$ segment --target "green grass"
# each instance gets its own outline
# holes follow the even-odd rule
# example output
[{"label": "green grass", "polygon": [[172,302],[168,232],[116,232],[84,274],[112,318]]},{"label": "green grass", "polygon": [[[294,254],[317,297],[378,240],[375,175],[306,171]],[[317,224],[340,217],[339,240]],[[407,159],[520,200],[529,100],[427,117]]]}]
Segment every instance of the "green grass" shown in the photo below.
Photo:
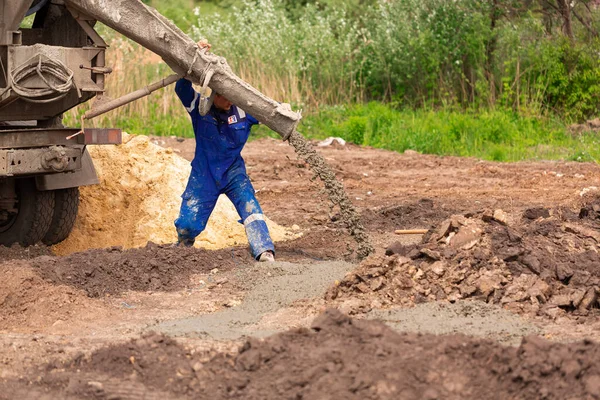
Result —
[{"label": "green grass", "polygon": [[[382,103],[370,103],[365,105],[341,106],[323,108],[320,112],[304,117],[299,129],[307,138],[322,139],[331,136],[337,136],[356,144],[402,152],[409,149],[428,154],[449,155],[499,161],[548,160],[596,161],[600,159],[599,137],[592,133],[575,137],[568,134],[566,126],[558,120],[520,116],[510,111],[459,112],[455,111],[396,110]],[[149,119],[135,118],[115,118],[113,124],[127,132],[137,134],[194,137],[188,116],[181,118],[164,117],[157,114]],[[251,140],[266,137],[280,138],[265,126],[254,127]]]},{"label": "green grass", "polygon": [[409,149],[428,154],[450,155],[500,161],[539,160],[557,160],[595,161],[600,158],[597,135],[591,134],[574,137],[568,134],[566,125],[559,120],[519,116],[511,111],[496,110],[492,111],[470,112],[414,110],[396,110],[384,104],[377,103],[362,105],[330,107],[304,119],[301,129],[308,137],[320,139],[330,136],[337,136],[356,144],[402,152]]}]

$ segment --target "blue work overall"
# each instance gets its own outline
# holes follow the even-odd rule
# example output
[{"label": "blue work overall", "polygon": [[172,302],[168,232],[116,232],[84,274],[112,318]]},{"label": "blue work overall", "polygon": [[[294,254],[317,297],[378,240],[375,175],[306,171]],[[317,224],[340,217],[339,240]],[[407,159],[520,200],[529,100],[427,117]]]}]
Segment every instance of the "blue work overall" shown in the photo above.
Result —
[{"label": "blue work overall", "polygon": [[199,108],[200,94],[194,90],[190,81],[182,78],[176,84],[175,91],[191,117],[196,141],[195,155],[192,164],[192,169],[187,186],[182,196],[182,203],[179,216],[175,221],[179,242],[187,246],[193,246],[196,237],[204,230],[220,194],[224,194],[231,200],[243,222],[252,255],[256,258],[266,251],[274,251],[274,247],[260,206],[256,198],[254,189],[249,179],[241,153],[250,133],[252,125],[259,124],[257,120],[234,105],[227,111],[222,111],[213,106],[205,116],[200,115]]}]

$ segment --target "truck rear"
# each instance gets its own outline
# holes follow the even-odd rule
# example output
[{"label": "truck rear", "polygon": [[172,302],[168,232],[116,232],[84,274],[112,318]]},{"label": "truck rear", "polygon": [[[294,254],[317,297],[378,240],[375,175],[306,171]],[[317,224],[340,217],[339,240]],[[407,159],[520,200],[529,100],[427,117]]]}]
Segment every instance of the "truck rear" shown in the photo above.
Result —
[{"label": "truck rear", "polygon": [[[26,246],[41,242],[50,245],[60,242],[68,236],[75,222],[79,201],[79,187],[99,183],[91,159],[85,147],[91,144],[118,144],[121,140],[121,132],[117,129],[76,129],[63,127],[62,116],[64,112],[95,97],[102,98],[105,76],[111,70],[104,65],[106,44],[94,29],[96,21],[71,11],[59,0],[0,0],[0,245],[8,246],[17,243]],[[22,22],[27,15],[34,15],[31,28],[21,28]]]}]

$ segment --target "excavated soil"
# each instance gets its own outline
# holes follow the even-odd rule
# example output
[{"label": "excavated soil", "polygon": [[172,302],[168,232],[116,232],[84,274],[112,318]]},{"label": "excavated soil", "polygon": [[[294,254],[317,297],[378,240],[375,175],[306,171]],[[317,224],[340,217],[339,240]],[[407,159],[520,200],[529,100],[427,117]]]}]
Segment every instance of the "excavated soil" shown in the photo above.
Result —
[{"label": "excavated soil", "polygon": [[441,300],[456,301],[461,299],[472,298],[501,305],[505,308],[519,313],[542,314],[553,318],[568,313],[579,315],[598,315],[600,287],[600,222],[598,218],[599,205],[596,199],[576,214],[567,209],[527,209],[520,215],[509,215],[500,209],[473,214],[454,215],[429,231],[420,244],[406,246],[396,242],[387,249],[386,255],[367,260],[358,269],[328,291],[327,298],[332,299],[357,296],[372,301],[374,305],[410,304]]},{"label": "excavated soil", "polygon": [[331,309],[313,321],[311,329],[297,329],[275,335],[264,340],[249,339],[235,354],[196,351],[187,349],[168,337],[151,334],[124,344],[98,350],[88,357],[80,356],[64,364],[50,365],[38,371],[36,381],[5,382],[2,396],[21,395],[28,384],[27,393],[37,392],[39,399],[60,397],[98,399],[157,399],[161,398],[196,399],[413,399],[540,399],[600,399],[600,368],[596,361],[600,354],[600,345],[585,341],[571,344],[556,344],[530,336],[517,348],[508,348],[486,340],[477,340],[461,335],[440,337],[432,335],[398,334],[379,322],[353,320]]},{"label": "excavated soil", "polygon": [[0,274],[2,278],[0,282],[0,331],[5,330],[16,332],[29,330],[42,331],[49,328],[54,332],[64,329],[63,322],[74,318],[82,322],[91,322],[98,317],[111,313],[96,302],[88,299],[84,292],[69,286],[51,283],[45,280],[25,261],[16,261],[16,262],[0,264]]},{"label": "excavated soil", "polygon": [[353,261],[355,257],[354,251],[355,243],[351,236],[342,230],[326,229],[316,229],[295,240],[280,243],[277,247],[277,251],[278,259],[282,259],[288,261],[302,262],[308,260],[315,260],[317,261],[342,259],[348,261]]},{"label": "excavated soil", "polygon": [[[352,201],[375,250],[375,255],[358,265],[358,245],[306,162],[297,158],[291,145],[269,138],[249,143],[244,151],[248,171],[265,214],[285,232],[276,247],[277,264],[261,264],[251,259],[243,231],[232,208],[212,219],[217,236],[201,238],[197,249],[173,248],[173,220],[194,148],[194,140],[131,138],[122,146],[96,148],[102,187],[82,189],[82,213],[71,241],[54,248],[0,249],[0,398],[80,399],[263,398],[462,398],[599,398],[598,345],[587,339],[600,340],[598,251],[600,220],[600,167],[592,163],[528,162],[505,164],[462,158],[428,156],[409,151],[403,154],[349,145],[324,146],[318,149]],[[394,235],[396,229],[431,228],[427,235]],[[359,320],[329,312],[310,325],[313,318],[333,306]],[[381,319],[399,334],[369,319]]]},{"label": "excavated soil", "polygon": [[0,246],[0,260],[5,261],[17,259],[30,259],[46,255],[53,255],[51,249],[43,245],[37,245],[24,248],[16,244],[11,247]]},{"label": "excavated soil", "polygon": [[427,229],[461,210],[457,210],[444,205],[431,199],[424,198],[417,201],[403,205],[396,205],[379,209],[373,209],[365,210],[363,217],[366,222],[367,228],[371,231],[381,231],[388,232],[393,231],[402,227],[402,229]]},{"label": "excavated soil", "polygon": [[222,271],[229,271],[237,264],[251,262],[252,258],[248,253],[242,250],[233,250],[211,251],[200,249],[149,244],[143,248],[124,250],[116,248],[77,253],[63,257],[42,257],[32,260],[31,264],[42,278],[54,284],[71,286],[84,291],[90,297],[100,297],[107,294],[120,294],[126,291],[174,291],[189,287],[192,274],[206,274],[216,268]]}]

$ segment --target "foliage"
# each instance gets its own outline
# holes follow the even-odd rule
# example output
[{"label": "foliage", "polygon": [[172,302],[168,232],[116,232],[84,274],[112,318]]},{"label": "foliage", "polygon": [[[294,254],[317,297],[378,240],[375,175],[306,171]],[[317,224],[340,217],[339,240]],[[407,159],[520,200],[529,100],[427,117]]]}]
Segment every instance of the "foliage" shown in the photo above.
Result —
[{"label": "foliage", "polygon": [[358,63],[351,60],[356,48],[357,22],[349,20],[344,9],[330,9],[326,12],[321,11],[318,5],[308,4],[299,18],[294,20],[289,18],[281,4],[270,0],[243,0],[240,7],[235,6],[226,14],[208,15],[201,5],[196,11],[199,17],[197,25],[191,29],[195,39],[208,38],[213,45],[213,51],[226,57],[236,72],[266,94],[302,107],[324,103],[334,104],[351,100],[356,98]]},{"label": "foliage", "polygon": [[233,3],[225,0],[219,1],[178,0],[143,0],[143,2],[156,9],[163,15],[171,20],[180,28],[185,31],[189,31],[196,20],[196,18],[192,11],[196,6],[197,8],[200,4],[204,10],[210,14],[213,14],[219,10],[228,9]]},{"label": "foliage", "polygon": [[301,0],[241,0],[237,5],[217,17],[203,11],[204,3],[196,10],[200,15],[192,31],[196,38],[207,37],[214,45],[214,51],[227,57],[231,64],[256,86],[279,98],[307,107],[377,100],[391,102],[396,106],[421,107],[507,107],[526,114],[556,114],[570,121],[581,121],[597,114],[600,103],[597,93],[599,82],[600,41],[593,34],[599,13],[590,11],[588,24],[579,8],[577,15],[588,25],[578,24],[573,38],[561,34],[559,15],[552,15],[536,1],[519,2],[512,0],[378,0]]},{"label": "foliage", "polygon": [[499,161],[516,161],[528,159],[564,159],[580,161],[597,160],[600,156],[598,145],[598,137],[594,134],[588,134],[577,137],[569,135],[564,124],[556,119],[528,117],[520,116],[510,110],[480,111],[470,110],[463,112],[444,110],[437,111],[421,109],[399,111],[378,102],[372,102],[364,105],[327,107],[304,120],[301,129],[311,138],[322,139],[330,136],[341,137],[356,144],[398,151],[412,150],[424,153],[480,158]]}]

